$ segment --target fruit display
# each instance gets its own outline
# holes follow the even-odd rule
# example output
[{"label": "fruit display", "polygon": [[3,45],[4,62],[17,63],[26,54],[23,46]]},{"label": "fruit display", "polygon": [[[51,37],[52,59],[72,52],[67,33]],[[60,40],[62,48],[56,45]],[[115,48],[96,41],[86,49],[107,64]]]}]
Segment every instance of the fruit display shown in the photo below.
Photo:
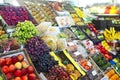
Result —
[{"label": "fruit display", "polygon": [[91,40],[87,39],[85,40],[84,40],[81,42],[90,54],[95,54],[99,51],[97,49]]},{"label": "fruit display", "polygon": [[91,6],[89,9],[90,13],[97,14],[118,14],[119,12],[119,7],[118,6],[110,5],[105,6],[107,5],[98,5],[98,4],[95,6]]},{"label": "fruit display", "polygon": [[88,26],[90,29],[92,31],[96,34],[98,34],[98,32],[94,26],[92,25],[94,24],[88,24]]},{"label": "fruit display", "polygon": [[62,4],[63,8],[71,13],[71,12],[75,12],[75,10],[73,8],[70,3],[67,2]]},{"label": "fruit display", "polygon": [[3,18],[6,22],[8,25],[16,26],[18,22],[22,22],[26,20],[30,20],[31,21],[35,24],[37,24],[35,20],[33,18],[29,13],[25,7],[21,7],[7,6],[0,6],[0,14],[1,14]]},{"label": "fruit display", "polygon": [[86,70],[88,71],[92,69],[93,67],[91,63],[86,59],[81,59],[78,63]]},{"label": "fruit display", "polygon": [[56,65],[54,66],[50,69],[48,74],[46,74],[47,79],[50,80],[73,80],[70,78],[70,74],[62,67]]},{"label": "fruit display", "polygon": [[43,21],[49,21],[49,18],[48,20],[45,14],[44,14],[41,8],[41,4],[40,3],[26,2],[25,1],[25,6],[26,6],[28,10],[37,22],[38,23],[42,22]]},{"label": "fruit display", "polygon": [[0,44],[1,46],[1,51],[0,52],[2,53],[7,52],[12,50],[16,50],[21,48],[21,45],[15,40],[17,39],[12,38],[11,39],[7,39],[3,41],[2,40]]},{"label": "fruit display", "polygon": [[112,50],[111,49],[111,48],[108,43],[105,41],[105,40],[101,42],[102,46],[108,51]]},{"label": "fruit display", "polygon": [[[65,1],[61,2],[61,0],[55,1],[44,1],[32,0],[30,1],[23,1],[17,2],[25,6],[20,6],[16,7],[11,5],[1,5],[0,8],[0,65],[0,80],[120,80],[120,42],[120,32],[116,28],[116,26],[119,26],[119,20],[116,16],[118,12],[118,8],[116,6],[100,7],[98,12],[106,14],[104,17],[109,16],[113,18],[115,15],[115,20],[113,20],[111,24],[114,27],[109,27],[106,23],[106,29],[97,30],[94,25],[94,20],[92,21],[93,17],[96,21],[98,17],[88,14],[84,14],[89,11],[87,9],[89,6],[85,8],[81,8],[77,7],[69,1]],[[12,29],[9,28],[13,26],[17,26]],[[94,12],[98,11],[95,7]],[[88,16],[90,22],[87,22]],[[82,11],[84,9],[85,13]],[[4,19],[6,22],[5,24]],[[104,10],[101,9],[104,8]]]},{"label": "fruit display", "polygon": [[105,28],[104,35],[104,36],[107,41],[120,40],[120,32],[114,31],[116,30],[112,27],[110,27],[110,30],[106,29]]},{"label": "fruit display", "polygon": [[115,24],[120,24],[120,20],[119,19],[117,20],[113,20],[112,23]]},{"label": "fruit display", "polygon": [[98,43],[97,48],[104,57],[108,60],[112,60],[113,57],[112,56],[100,43],[99,45]]},{"label": "fruit display", "polygon": [[29,39],[34,36],[38,35],[38,31],[35,27],[33,23],[29,21],[24,21],[26,22],[20,22],[18,23],[16,29],[15,27],[15,32],[13,32],[12,37],[16,38],[17,41],[22,44],[26,43],[28,39]]},{"label": "fruit display", "polygon": [[[27,41],[26,46],[25,44],[26,51],[27,49],[28,55],[29,53],[32,59],[33,60],[37,58],[36,56],[43,54],[47,54],[45,53],[49,54],[50,50],[51,51],[49,47],[44,43],[45,42],[41,40],[40,37],[37,36],[33,37]],[[33,56],[33,57],[32,58],[32,56]]]},{"label": "fruit display", "polygon": [[63,28],[62,30],[61,28],[61,33],[59,35],[61,36],[59,37],[63,37],[67,38],[68,42],[70,38],[70,40],[75,40],[77,38],[72,31],[68,28]]},{"label": "fruit display", "polygon": [[104,71],[108,69],[110,67],[110,63],[100,54],[95,54],[97,55],[93,55],[92,58],[95,62],[100,68],[100,69]]},{"label": "fruit display", "polygon": [[69,73],[72,78],[76,80],[77,80],[81,77],[81,73],[77,70],[76,71],[75,67],[71,64],[70,63],[66,65],[66,69]]},{"label": "fruit display", "polygon": [[86,18],[86,15],[85,14],[80,8],[76,7],[74,9],[80,18]]},{"label": "fruit display", "polygon": [[49,46],[47,47],[50,47],[53,51],[56,50],[60,51],[65,49],[66,47],[66,39],[65,38],[61,38],[53,35],[44,35],[44,37],[43,35],[41,39]]},{"label": "fruit display", "polygon": [[59,11],[63,11],[62,4],[58,2],[52,1],[54,2],[50,1],[49,2],[49,3],[54,10]]},{"label": "fruit display", "polygon": [[1,26],[0,29],[0,40],[7,40],[8,39],[8,35],[2,28]]},{"label": "fruit display", "polygon": [[15,80],[29,80],[27,79],[32,80],[36,80],[36,79],[40,80],[40,79],[37,74],[35,69],[30,62],[30,60],[28,60],[28,58],[24,52],[22,51],[18,52],[20,51],[12,53],[11,53],[3,55],[0,57],[0,66],[2,71],[5,75],[7,79],[8,80],[14,79]]},{"label": "fruit display", "polygon": [[72,13],[70,14],[73,19],[75,23],[75,24],[80,25],[84,25],[84,24],[81,18],[80,19],[76,13]]},{"label": "fruit display", "polygon": [[53,66],[57,64],[57,62],[49,55],[50,49],[51,48],[48,48],[46,44],[45,45],[44,41],[41,40],[40,37],[36,36],[28,40],[25,46],[25,47],[27,50],[27,51],[29,54],[36,69],[37,69],[38,73],[43,72],[48,72],[49,69]]},{"label": "fruit display", "polygon": [[54,51],[54,50],[58,50],[57,49],[58,44],[57,46],[58,39],[57,36],[51,36],[45,35],[41,38],[48,46],[49,47]]},{"label": "fruit display", "polygon": [[48,54],[43,54],[39,56],[38,56],[36,60],[34,61],[33,62],[34,65],[38,72],[38,73],[43,72],[48,72],[53,66],[58,64],[57,61],[54,60],[53,57],[52,57]]},{"label": "fruit display", "polygon": [[85,39],[86,37],[83,32],[78,29],[79,28],[73,27],[71,29],[77,37],[81,40]]},{"label": "fruit display", "polygon": [[76,25],[75,24],[72,18],[70,17],[72,16],[67,15],[65,16],[57,16],[56,19],[57,22],[59,27],[68,27],[72,25]]},{"label": "fruit display", "polygon": [[60,52],[56,53],[56,55],[64,65],[66,70],[68,71],[73,80],[77,80],[81,78],[81,76],[85,75],[84,71],[80,68],[80,66],[73,60],[75,59],[71,60],[69,56],[69,59],[68,56],[65,54],[69,54],[64,52],[64,56],[62,51],[58,51]]},{"label": "fruit display", "polygon": [[0,19],[0,40],[4,40],[8,39],[8,35],[6,31],[7,26],[4,21]]},{"label": "fruit display", "polygon": [[105,75],[110,79],[108,80],[120,80],[120,78],[118,74],[112,69],[111,69],[107,71]]},{"label": "fruit display", "polygon": [[41,4],[41,8],[42,8],[45,14],[51,21],[51,23],[52,21],[54,25],[56,22],[55,18],[57,15],[54,11],[49,5],[48,3],[43,3],[45,4]]},{"label": "fruit display", "polygon": [[[76,44],[74,43],[76,42],[70,41],[72,42],[67,42],[67,46],[66,49],[69,53],[73,52],[72,53],[77,51],[78,48]],[[74,58],[73,55],[72,57]]]},{"label": "fruit display", "polygon": [[119,56],[113,59],[113,61],[117,64],[113,65],[113,66],[116,72],[120,75],[120,61]]},{"label": "fruit display", "polygon": [[74,60],[78,62],[80,59],[88,57],[87,51],[84,46],[83,46],[79,40],[72,40],[74,41],[67,42],[67,46],[66,49],[72,57]]}]

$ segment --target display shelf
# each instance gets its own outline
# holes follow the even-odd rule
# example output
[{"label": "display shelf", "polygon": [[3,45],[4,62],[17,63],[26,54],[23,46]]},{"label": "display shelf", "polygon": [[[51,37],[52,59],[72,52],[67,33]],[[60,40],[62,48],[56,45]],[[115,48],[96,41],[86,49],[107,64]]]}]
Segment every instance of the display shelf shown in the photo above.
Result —
[{"label": "display shelf", "polygon": [[62,66],[62,67],[66,68],[67,67],[63,64],[62,63],[60,59],[56,56],[54,52],[50,52],[50,54],[57,62],[58,60],[58,65]]},{"label": "display shelf", "polygon": [[70,61],[71,61],[72,65],[73,63],[76,68],[76,70],[77,68],[84,77],[86,73],[80,68],[80,67],[74,60],[66,50],[63,51],[66,56]]},{"label": "display shelf", "polygon": [[42,80],[47,80],[47,79],[43,73],[40,73],[39,76],[40,76]]},{"label": "display shelf", "polygon": [[118,14],[94,14],[95,16],[102,17],[119,17],[120,15]]}]

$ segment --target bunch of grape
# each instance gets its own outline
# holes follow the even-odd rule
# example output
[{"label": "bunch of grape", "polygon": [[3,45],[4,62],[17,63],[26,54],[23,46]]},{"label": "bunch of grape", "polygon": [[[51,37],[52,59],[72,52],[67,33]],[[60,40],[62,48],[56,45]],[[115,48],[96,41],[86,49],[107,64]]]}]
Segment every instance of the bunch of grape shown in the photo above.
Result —
[{"label": "bunch of grape", "polygon": [[32,22],[28,21],[24,21],[26,22],[20,22],[18,23],[16,29],[15,27],[15,31],[12,36],[16,38],[18,41],[18,42],[23,44],[26,43],[27,40],[34,36],[38,35],[38,31],[35,27],[35,26]]},{"label": "bunch of grape", "polygon": [[33,63],[35,67],[39,73],[42,72],[48,72],[53,66],[58,64],[59,63],[52,58],[54,57],[52,57],[48,54],[43,54],[39,56],[38,56],[36,61],[33,61]]},{"label": "bunch of grape", "polygon": [[26,49],[29,54],[35,56],[35,57],[41,54],[48,53],[48,55],[50,51],[50,47],[49,49],[48,46],[43,42],[45,41],[42,41],[38,36],[34,36],[36,37],[33,37],[27,41],[27,42],[25,46]]},{"label": "bunch of grape", "polygon": [[35,67],[39,73],[42,72],[48,72],[49,69],[53,66],[57,64],[57,62],[53,59],[54,58],[50,56],[49,52],[51,51],[50,48],[48,48],[46,44],[45,45],[44,41],[42,41],[38,36],[34,36],[36,37],[33,37],[27,41],[26,45],[25,46],[26,49],[28,53],[29,53],[33,63]]},{"label": "bunch of grape", "polygon": [[46,75],[47,79],[50,80],[72,80],[70,77],[69,73],[62,67],[61,67],[57,65],[53,66],[49,71],[49,74]]}]

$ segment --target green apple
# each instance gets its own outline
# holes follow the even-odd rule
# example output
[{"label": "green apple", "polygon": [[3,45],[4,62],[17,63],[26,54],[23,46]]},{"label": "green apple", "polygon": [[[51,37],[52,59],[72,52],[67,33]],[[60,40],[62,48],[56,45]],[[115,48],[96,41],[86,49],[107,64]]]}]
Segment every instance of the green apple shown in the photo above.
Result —
[{"label": "green apple", "polygon": [[3,78],[4,77],[0,76],[0,80],[3,80]]}]

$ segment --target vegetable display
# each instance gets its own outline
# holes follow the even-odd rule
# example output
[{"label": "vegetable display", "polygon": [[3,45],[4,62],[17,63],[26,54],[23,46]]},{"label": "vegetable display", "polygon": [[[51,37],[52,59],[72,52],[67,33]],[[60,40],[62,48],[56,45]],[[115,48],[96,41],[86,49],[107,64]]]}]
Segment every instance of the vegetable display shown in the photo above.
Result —
[{"label": "vegetable display", "polygon": [[110,63],[106,60],[105,59],[102,55],[98,54],[98,55],[92,57],[96,64],[103,70],[108,70],[106,69],[110,67]]}]

